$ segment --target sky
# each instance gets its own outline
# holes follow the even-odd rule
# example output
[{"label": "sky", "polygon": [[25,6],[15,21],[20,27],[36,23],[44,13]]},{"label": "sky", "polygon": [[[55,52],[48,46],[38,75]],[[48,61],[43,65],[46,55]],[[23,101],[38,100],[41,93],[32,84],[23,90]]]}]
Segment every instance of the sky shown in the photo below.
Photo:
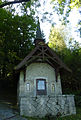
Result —
[{"label": "sky", "polygon": [[[45,7],[43,4],[43,0],[40,0],[42,4],[41,3],[41,8],[38,10],[41,10],[41,14],[40,13],[39,17],[41,25],[41,29],[43,30],[46,37],[46,41],[48,42],[49,40],[49,36],[52,22],[53,22],[57,22],[55,23],[59,26],[61,23],[59,20],[59,16],[55,13],[54,13],[51,5],[50,4],[50,0],[45,0],[47,1]],[[80,32],[77,32],[77,29],[81,26],[77,26],[79,20],[81,20],[81,16],[77,8],[74,8],[70,13],[68,20],[70,21],[67,25],[68,30],[69,28],[70,36],[71,34],[73,38],[80,43],[81,43]],[[48,17],[49,21],[51,19],[53,21],[51,22],[45,21],[46,22],[41,22],[42,15],[40,15],[43,14],[45,12],[47,12],[52,13],[51,18],[49,16]],[[80,9],[81,11],[81,8]]]},{"label": "sky", "polygon": [[[75,39],[77,39],[77,41],[79,41],[81,43],[80,33],[75,31],[77,31],[77,24],[80,19],[81,21],[81,15],[76,8],[74,9],[73,10],[70,14],[69,20],[70,20],[72,28],[72,34]],[[80,25],[78,28],[81,27]]]},{"label": "sky", "polygon": [[[53,23],[56,23],[58,27],[59,25],[60,27],[61,22],[59,20],[60,15],[59,17],[56,12],[53,11],[52,6],[51,4],[50,6],[50,1],[52,0],[46,0],[44,4],[44,1],[42,0],[40,0],[41,6],[42,7],[38,7],[38,13],[35,15],[39,17],[40,25],[42,31],[44,32],[46,41],[48,42],[49,40],[49,36],[51,27]],[[80,33],[78,32],[77,31],[80,26],[77,27],[77,24],[80,19],[81,21],[81,16],[77,9],[75,7],[70,14],[68,20],[71,21],[67,24],[67,28],[69,31],[69,36],[71,36],[77,41],[80,43],[81,43]],[[50,13],[49,14],[45,14],[44,16],[45,11],[46,12]],[[10,1],[14,1],[12,0],[7,0]],[[19,8],[16,10],[19,11]],[[45,18],[47,19],[42,19]],[[80,9],[81,11],[81,8]]]}]

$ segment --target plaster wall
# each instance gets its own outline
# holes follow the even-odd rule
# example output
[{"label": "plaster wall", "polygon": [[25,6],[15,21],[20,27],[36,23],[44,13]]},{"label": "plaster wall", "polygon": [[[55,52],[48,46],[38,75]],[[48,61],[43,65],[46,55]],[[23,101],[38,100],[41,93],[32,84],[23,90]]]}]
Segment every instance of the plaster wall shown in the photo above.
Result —
[{"label": "plaster wall", "polygon": [[[19,96],[24,96],[35,97],[36,95],[36,79],[42,79],[40,78],[46,79],[46,83],[47,95],[58,95],[62,94],[62,90],[61,86],[60,75],[58,77],[57,83],[56,80],[54,67],[53,69],[49,64],[43,63],[33,63],[31,64],[28,66],[27,65],[26,72],[25,83],[24,80],[24,75],[23,71],[20,72],[20,76],[19,87]],[[29,90],[27,90],[27,82],[29,85]]]}]

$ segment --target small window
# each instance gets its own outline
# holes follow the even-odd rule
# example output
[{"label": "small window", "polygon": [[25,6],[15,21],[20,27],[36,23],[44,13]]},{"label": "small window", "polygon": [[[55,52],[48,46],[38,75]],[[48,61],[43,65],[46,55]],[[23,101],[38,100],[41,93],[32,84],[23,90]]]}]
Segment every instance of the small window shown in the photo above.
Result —
[{"label": "small window", "polygon": [[46,79],[37,79],[36,82],[36,89],[37,95],[46,95],[47,94],[46,91]]},{"label": "small window", "polygon": [[28,82],[26,85],[26,90],[29,91],[30,89],[30,84]]},{"label": "small window", "polygon": [[52,92],[56,91],[55,90],[55,86],[56,85],[52,84]]}]

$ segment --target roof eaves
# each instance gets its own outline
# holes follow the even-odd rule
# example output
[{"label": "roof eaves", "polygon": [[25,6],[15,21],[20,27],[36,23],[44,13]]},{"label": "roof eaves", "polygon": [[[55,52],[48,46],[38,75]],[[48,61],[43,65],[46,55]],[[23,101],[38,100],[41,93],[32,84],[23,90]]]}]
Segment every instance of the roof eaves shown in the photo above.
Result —
[{"label": "roof eaves", "polygon": [[72,72],[72,70],[67,67],[62,61],[56,54],[57,53],[53,53],[55,52],[48,46],[47,47],[49,51],[50,51],[52,55],[58,59],[58,64],[62,66],[60,67],[63,68],[67,70],[68,72]]},{"label": "roof eaves", "polygon": [[29,60],[29,59],[36,51],[39,47],[40,46],[36,46],[24,59],[13,69],[18,70],[26,64],[27,60]]}]

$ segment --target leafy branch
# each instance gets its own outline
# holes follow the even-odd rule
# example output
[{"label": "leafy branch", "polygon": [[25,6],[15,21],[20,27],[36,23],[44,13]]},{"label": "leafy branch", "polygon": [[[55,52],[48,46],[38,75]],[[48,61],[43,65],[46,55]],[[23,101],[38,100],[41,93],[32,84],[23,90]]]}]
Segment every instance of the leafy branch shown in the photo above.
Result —
[{"label": "leafy branch", "polygon": [[29,0],[13,0],[15,1],[5,2],[0,5],[0,8],[2,8],[7,5],[19,3],[31,1]]}]

